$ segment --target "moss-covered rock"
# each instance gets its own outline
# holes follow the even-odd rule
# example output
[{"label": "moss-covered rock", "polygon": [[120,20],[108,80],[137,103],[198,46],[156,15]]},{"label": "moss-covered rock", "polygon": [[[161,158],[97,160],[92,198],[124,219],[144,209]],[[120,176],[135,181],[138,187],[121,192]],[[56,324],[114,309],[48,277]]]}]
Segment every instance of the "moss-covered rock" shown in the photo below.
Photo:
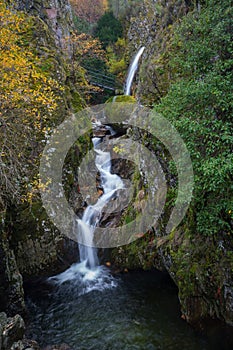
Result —
[{"label": "moss-covered rock", "polygon": [[63,271],[63,270],[78,259],[78,250],[77,243],[60,233],[49,220],[41,202],[38,199],[30,205],[25,204],[17,207],[15,211],[11,210],[11,214],[7,221],[12,224],[10,242],[11,246],[14,250],[18,267],[22,275],[26,278],[41,276],[45,276]]},{"label": "moss-covered rock", "polygon": [[118,95],[113,97],[112,97],[107,100],[106,103],[115,102],[119,102],[132,103],[136,103],[136,101],[135,97],[126,95]]},{"label": "moss-covered rock", "polygon": [[171,79],[172,71],[171,67],[169,67],[167,54],[170,49],[172,33],[172,25],[178,21],[187,13],[190,8],[187,1],[183,0],[176,1],[172,0],[165,3],[163,0],[147,0],[149,1],[144,1],[138,9],[136,15],[132,16],[130,20],[130,25],[128,33],[128,44],[130,49],[131,55],[137,51],[140,47],[145,46],[142,63],[139,68],[139,72],[137,75],[137,83],[136,96],[144,105],[151,106],[161,98],[167,91]]},{"label": "moss-covered rock", "polygon": [[189,232],[184,233],[181,229],[167,236],[158,236],[155,231],[149,232],[145,236],[126,246],[113,249],[111,258],[116,267],[123,270],[124,268],[133,269],[141,268],[146,269],[156,268],[162,271],[167,271],[178,287],[182,313],[187,321],[199,329],[205,326],[206,322],[212,319],[218,319],[233,327],[233,278],[232,239],[228,237],[224,237],[224,239],[211,237],[204,241],[200,235],[190,236]]}]

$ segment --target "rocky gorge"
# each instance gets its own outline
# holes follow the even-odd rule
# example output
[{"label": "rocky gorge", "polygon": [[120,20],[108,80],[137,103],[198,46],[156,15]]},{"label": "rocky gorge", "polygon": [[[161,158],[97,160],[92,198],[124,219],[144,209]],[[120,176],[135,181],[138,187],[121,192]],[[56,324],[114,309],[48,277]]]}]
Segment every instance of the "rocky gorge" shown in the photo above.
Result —
[{"label": "rocky gorge", "polygon": [[[168,235],[164,230],[175,200],[177,176],[170,163],[170,157],[166,148],[148,133],[140,129],[118,125],[116,138],[109,138],[109,142],[113,145],[117,137],[122,142],[130,138],[148,148],[159,160],[165,173],[168,186],[168,197],[162,217],[157,226],[131,244],[100,252],[103,262],[110,261],[114,271],[135,270],[141,269],[146,270],[157,269],[169,275],[177,287],[183,319],[199,330],[217,329],[223,327],[229,335],[233,325],[233,259],[232,219],[229,219],[230,209],[221,212],[222,217],[228,224],[227,228],[217,230],[214,234],[203,235],[196,226],[198,214],[203,208],[198,201],[192,203],[183,222]],[[3,350],[28,348],[39,349],[39,345],[25,338],[25,326],[23,318],[27,321],[27,311],[25,305],[23,283],[62,272],[78,259],[77,243],[65,236],[50,222],[38,196],[30,203],[10,203],[1,209],[0,264],[0,339],[0,346]],[[131,57],[140,47],[145,46],[136,82],[135,97],[140,104],[153,108],[169,93],[172,82],[178,82],[182,74],[169,60],[170,53],[174,48],[172,40],[174,35],[173,29],[189,12],[196,11],[195,16],[202,11],[203,2],[181,1],[144,0],[138,13],[131,14],[128,25],[127,38],[128,51]],[[69,1],[41,1],[13,1],[14,8],[25,12],[35,20],[31,34],[34,48],[49,65],[50,74],[63,86],[55,123],[57,126],[65,116],[82,109],[86,105],[78,89],[82,73],[78,72],[76,78],[72,77],[73,48],[71,38],[73,27],[72,11]],[[148,189],[144,180],[134,168],[132,163],[115,160],[112,165],[112,172],[131,182],[136,194],[131,204],[123,210],[122,216],[103,216],[99,225],[110,227],[130,220],[142,210]],[[64,184],[71,204],[77,213],[81,214],[85,207],[83,197],[78,188],[76,170],[83,157],[91,147],[91,135],[86,135],[73,146],[66,159]],[[94,136],[106,137],[106,128],[94,130]],[[207,189],[205,196],[205,203],[210,204],[213,200]],[[228,120],[224,112],[220,113],[216,106],[218,119]],[[169,110],[169,106],[163,105],[160,109]],[[43,142],[37,148],[42,150]],[[215,60],[211,55],[209,62]],[[221,195],[216,199],[222,201]],[[189,136],[184,136],[186,142]]]}]

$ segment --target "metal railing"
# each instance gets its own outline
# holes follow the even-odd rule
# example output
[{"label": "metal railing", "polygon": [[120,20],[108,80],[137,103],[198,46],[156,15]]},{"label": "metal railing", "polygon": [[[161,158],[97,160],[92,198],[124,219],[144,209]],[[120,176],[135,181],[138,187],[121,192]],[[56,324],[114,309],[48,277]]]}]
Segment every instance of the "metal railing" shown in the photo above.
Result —
[{"label": "metal railing", "polygon": [[114,91],[117,89],[122,89],[122,88],[121,84],[117,81],[115,76],[110,74],[105,74],[102,72],[96,70],[90,69],[87,67],[85,67],[87,73],[87,77],[90,84],[101,87],[102,88]]}]

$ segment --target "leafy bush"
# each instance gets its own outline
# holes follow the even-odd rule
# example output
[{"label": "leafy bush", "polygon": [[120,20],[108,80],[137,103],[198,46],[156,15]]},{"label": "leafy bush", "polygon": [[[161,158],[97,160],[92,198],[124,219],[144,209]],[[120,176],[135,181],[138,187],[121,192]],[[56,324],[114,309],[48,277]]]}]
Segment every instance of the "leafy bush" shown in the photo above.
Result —
[{"label": "leafy bush", "polygon": [[156,111],[160,112],[166,117],[170,119],[186,143],[191,155],[195,174],[195,184],[194,195],[192,204],[196,213],[196,231],[203,234],[231,233],[232,227],[232,199],[233,187],[231,182],[233,173],[232,136],[232,87],[233,83],[232,64],[232,57],[233,47],[231,37],[231,27],[232,9],[228,1],[209,0],[201,12],[195,11],[189,13],[180,23],[175,26],[171,53],[169,59],[169,63],[175,73],[175,77],[167,94],[155,108]]}]

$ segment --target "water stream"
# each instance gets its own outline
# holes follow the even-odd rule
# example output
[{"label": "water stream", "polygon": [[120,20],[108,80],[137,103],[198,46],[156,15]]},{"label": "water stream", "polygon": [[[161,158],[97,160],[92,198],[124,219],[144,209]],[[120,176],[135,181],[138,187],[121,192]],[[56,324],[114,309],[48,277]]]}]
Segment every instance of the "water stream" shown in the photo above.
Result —
[{"label": "water stream", "polygon": [[[46,282],[29,285],[26,289],[26,299],[31,319],[28,329],[27,337],[38,341],[41,347],[53,344],[69,344],[62,348],[77,350],[149,350],[170,349],[211,350],[220,349],[223,343],[215,337],[208,339],[197,334],[181,319],[180,308],[176,288],[169,277],[157,271],[144,272],[138,271],[113,276],[105,266],[100,266],[96,249],[93,245],[95,229],[100,220],[102,211],[112,197],[116,195],[117,191],[124,189],[124,184],[120,177],[111,173],[111,158],[109,152],[101,150],[101,138],[94,137],[92,141],[96,155],[95,164],[100,174],[103,193],[94,205],[90,205],[85,209],[82,219],[77,220],[78,233],[82,235],[84,244],[79,246],[80,262],[74,264],[64,272],[58,275],[50,277]],[[139,60],[145,48],[141,47],[130,66],[126,84],[125,95],[130,94],[133,79],[137,69]]]},{"label": "water stream", "polygon": [[64,348],[75,350],[151,350],[168,349],[178,350],[182,349],[199,350],[219,350],[219,344],[221,340],[214,338],[208,339],[195,333],[181,317],[176,287],[168,276],[156,271],[137,271],[124,274],[113,275],[107,267],[99,265],[97,252],[93,246],[93,237],[95,228],[99,221],[102,209],[118,189],[124,189],[124,184],[120,177],[111,173],[111,164],[110,153],[101,150],[101,138],[94,138],[93,143],[96,155],[95,163],[101,177],[101,184],[104,191],[95,204],[87,207],[81,220],[78,220],[78,228],[86,238],[86,245],[80,245],[80,262],[72,265],[68,270],[45,281],[29,285],[25,288],[26,294],[26,300],[31,319],[27,332],[27,337],[38,341],[42,347],[54,344],[60,345],[65,343]]},{"label": "water stream", "polygon": [[128,73],[126,81],[124,94],[126,95],[130,95],[131,93],[131,88],[134,77],[136,72],[138,68],[138,66],[139,60],[145,49],[145,47],[141,47],[138,51],[131,63]]},{"label": "water stream", "polygon": [[[103,193],[94,205],[89,205],[85,210],[82,219],[77,219],[77,234],[81,235],[83,244],[79,244],[79,254],[80,262],[74,264],[68,269],[62,273],[49,278],[50,282],[60,285],[68,281],[72,281],[76,284],[78,283],[82,285],[82,294],[94,290],[102,290],[107,288],[111,288],[116,286],[114,278],[110,276],[109,271],[103,266],[99,266],[99,261],[96,248],[95,247],[93,241],[95,229],[99,222],[103,208],[116,193],[119,190],[124,188],[124,183],[118,175],[111,173],[111,157],[110,152],[102,151],[100,148],[102,139],[95,136],[92,140],[95,152],[96,153],[95,162],[96,167],[99,172],[101,180],[101,185],[103,189]],[[113,130],[109,127],[111,134],[115,134]]]}]

